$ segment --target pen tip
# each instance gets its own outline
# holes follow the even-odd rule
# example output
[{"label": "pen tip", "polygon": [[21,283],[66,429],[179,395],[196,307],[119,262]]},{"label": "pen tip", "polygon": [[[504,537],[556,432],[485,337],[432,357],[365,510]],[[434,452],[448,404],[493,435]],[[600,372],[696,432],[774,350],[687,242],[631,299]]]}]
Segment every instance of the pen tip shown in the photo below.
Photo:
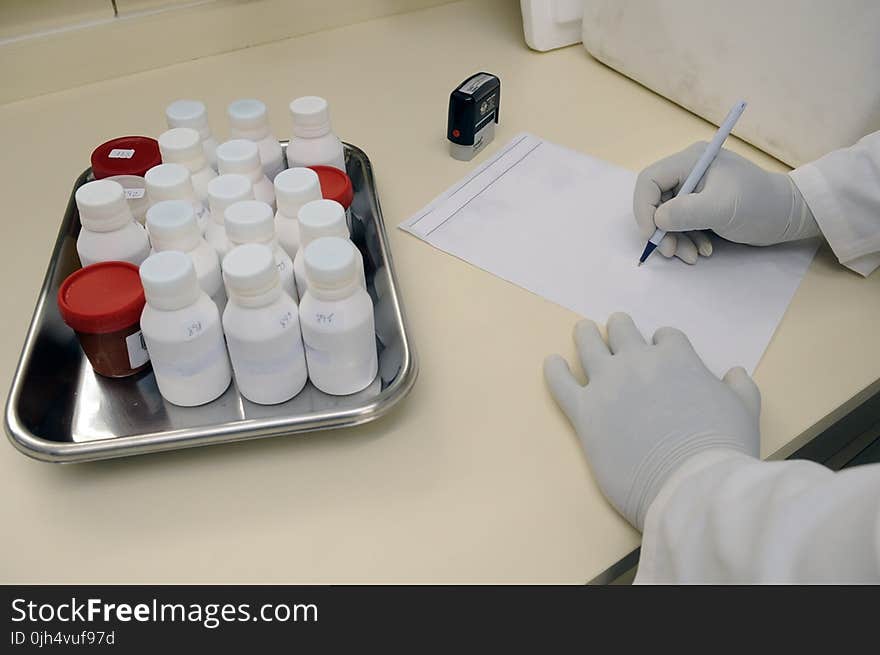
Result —
[{"label": "pen tip", "polygon": [[643,263],[642,261],[638,261],[637,266],[638,267],[640,267]]}]

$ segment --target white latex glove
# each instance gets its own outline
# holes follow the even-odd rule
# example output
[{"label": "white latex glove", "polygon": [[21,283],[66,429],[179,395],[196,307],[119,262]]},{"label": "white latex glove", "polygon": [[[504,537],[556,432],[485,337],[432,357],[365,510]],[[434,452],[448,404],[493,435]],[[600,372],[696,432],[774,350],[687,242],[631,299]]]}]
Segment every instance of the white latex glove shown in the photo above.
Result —
[{"label": "white latex glove", "polygon": [[641,531],[647,510],[666,480],[687,458],[710,448],[730,448],[756,457],[759,452],[760,392],[742,367],[732,368],[721,381],[707,369],[682,331],[666,327],[655,331],[652,344],[647,344],[628,314],[617,313],[608,318],[608,346],[593,321],[583,320],[575,326],[574,337],[588,384],[582,387],[574,378],[565,360],[556,354],[546,358],[543,371],[552,394],[573,425],[581,441],[600,488],[609,501],[632,524]]},{"label": "white latex glove", "polygon": [[720,236],[739,243],[762,246],[818,236],[820,230],[801,193],[787,174],[768,172],[735,153],[722,149],[692,194],[674,197],[705,148],[704,141],[648,166],[637,178],[633,203],[635,218],[644,237],[648,239],[658,227],[669,232],[656,249],[667,257],[677,256],[688,264],[695,264],[699,255],[708,256],[713,252],[707,235],[697,230],[711,230]]}]

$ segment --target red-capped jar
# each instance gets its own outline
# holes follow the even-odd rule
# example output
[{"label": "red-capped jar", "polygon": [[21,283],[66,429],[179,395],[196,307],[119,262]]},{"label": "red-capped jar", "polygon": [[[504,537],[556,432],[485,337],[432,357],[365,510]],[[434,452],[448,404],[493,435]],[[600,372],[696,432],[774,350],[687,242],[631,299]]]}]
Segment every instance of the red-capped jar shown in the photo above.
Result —
[{"label": "red-capped jar", "polygon": [[159,147],[157,140],[149,137],[141,136],[124,136],[107,141],[99,146],[92,152],[91,159],[92,170],[96,180],[118,175],[132,175],[142,177],[151,168],[162,163]]},{"label": "red-capped jar", "polygon": [[144,177],[146,171],[162,162],[158,142],[153,138],[141,136],[124,136],[109,141],[99,146],[92,152],[91,159],[92,171],[96,179],[111,179],[123,185],[130,209],[137,220],[143,225],[147,206]]},{"label": "red-capped jar", "polygon": [[96,373],[107,377],[118,378],[133,375],[149,366],[149,357],[140,331],[140,318],[146,301],[137,266],[127,262],[108,261],[90,265],[75,272],[66,278],[59,289],[57,301],[62,318],[77,334],[81,347]]},{"label": "red-capped jar", "polygon": [[317,173],[323,198],[337,201],[344,207],[347,214],[352,203],[354,195],[352,182],[348,175],[344,172],[333,166],[316,165],[308,167]]}]

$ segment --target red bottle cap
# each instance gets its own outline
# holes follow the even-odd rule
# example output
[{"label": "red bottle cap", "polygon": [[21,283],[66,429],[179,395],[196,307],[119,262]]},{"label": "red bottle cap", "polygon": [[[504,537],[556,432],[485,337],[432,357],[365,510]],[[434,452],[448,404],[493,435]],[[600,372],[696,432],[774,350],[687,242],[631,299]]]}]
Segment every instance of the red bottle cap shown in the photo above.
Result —
[{"label": "red bottle cap", "polygon": [[137,266],[127,262],[107,261],[90,265],[75,272],[66,278],[59,289],[57,301],[61,315],[66,324],[77,332],[93,334],[105,334],[125,329],[138,322],[145,304],[145,298]]},{"label": "red bottle cap", "polygon": [[323,198],[334,200],[340,203],[345,209],[349,208],[353,200],[353,186],[351,180],[346,173],[335,167],[322,165],[317,165],[309,167],[317,173]]},{"label": "red bottle cap", "polygon": [[134,175],[142,177],[151,168],[162,163],[158,142],[153,138],[141,136],[126,136],[111,140],[99,146],[92,152],[91,159],[92,170],[96,180],[117,175]]}]

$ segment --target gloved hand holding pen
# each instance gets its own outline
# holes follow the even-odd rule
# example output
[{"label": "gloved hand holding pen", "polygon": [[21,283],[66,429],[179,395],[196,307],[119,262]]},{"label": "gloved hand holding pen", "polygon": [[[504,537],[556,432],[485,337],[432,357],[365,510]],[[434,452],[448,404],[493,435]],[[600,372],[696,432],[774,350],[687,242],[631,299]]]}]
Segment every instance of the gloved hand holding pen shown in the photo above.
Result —
[{"label": "gloved hand holding pen", "polygon": [[711,242],[701,230],[711,230],[723,238],[743,244],[762,246],[819,236],[820,230],[801,193],[788,174],[768,172],[731,151],[722,149],[701,180],[693,193],[674,197],[707,145],[701,142],[648,166],[638,176],[634,193],[633,208],[636,221],[646,239],[658,228],[669,231],[656,250],[667,257],[676,256],[690,265],[696,263],[699,255],[708,256],[712,253]]}]

